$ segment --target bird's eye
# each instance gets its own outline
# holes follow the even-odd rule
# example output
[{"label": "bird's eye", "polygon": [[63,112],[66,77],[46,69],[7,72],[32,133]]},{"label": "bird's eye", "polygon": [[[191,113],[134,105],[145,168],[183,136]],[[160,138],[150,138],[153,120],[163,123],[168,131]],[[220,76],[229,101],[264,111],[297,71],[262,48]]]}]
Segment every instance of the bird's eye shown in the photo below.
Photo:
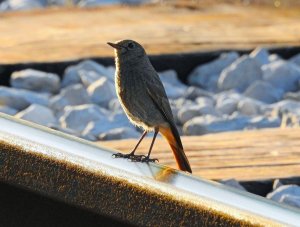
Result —
[{"label": "bird's eye", "polygon": [[133,43],[129,43],[128,46],[129,49],[133,49],[134,48],[134,44]]}]

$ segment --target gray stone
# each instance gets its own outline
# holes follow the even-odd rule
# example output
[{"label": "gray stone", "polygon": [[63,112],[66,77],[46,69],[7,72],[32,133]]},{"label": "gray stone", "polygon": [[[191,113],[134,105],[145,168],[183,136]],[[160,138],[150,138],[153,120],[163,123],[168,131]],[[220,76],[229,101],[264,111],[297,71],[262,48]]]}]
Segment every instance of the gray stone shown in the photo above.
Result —
[{"label": "gray stone", "polygon": [[183,98],[179,98],[177,99],[171,99],[169,100],[171,107],[175,107],[179,109],[181,109],[181,108],[193,105],[195,105],[195,102],[194,101]]},{"label": "gray stone", "polygon": [[217,89],[217,82],[219,78],[221,72],[238,58],[238,53],[234,52],[228,52],[230,53],[225,53],[221,54],[219,58],[210,62],[206,64],[201,65],[195,68],[192,72],[188,77],[188,83],[192,85],[199,86],[205,89],[212,91],[216,91]]},{"label": "gray stone", "polygon": [[281,113],[292,113],[298,116],[300,116],[300,102],[295,101],[291,100],[282,100],[282,101],[275,103],[269,106],[268,107],[268,108],[275,109],[279,110]]},{"label": "gray stone", "polygon": [[177,114],[179,122],[179,123],[183,124],[193,118],[199,116],[208,114],[209,115],[218,115],[214,108],[214,107],[207,105],[194,105],[192,106],[184,107],[179,110]]},{"label": "gray stone", "polygon": [[250,85],[244,93],[245,96],[258,100],[265,103],[270,104],[278,101],[282,98],[284,93],[282,89],[276,88],[269,83],[264,81],[257,81]]},{"label": "gray stone", "polygon": [[175,99],[182,97],[183,97],[187,88],[187,86],[180,82],[177,76],[177,75],[176,71],[172,70],[166,70],[168,71],[160,72],[159,75],[161,80],[164,86],[168,98]]},{"label": "gray stone", "polygon": [[280,60],[282,61],[276,61],[262,67],[263,71],[263,79],[273,85],[274,87],[282,89],[285,92],[292,91],[296,91],[298,88],[298,82],[300,79],[300,67],[292,63],[286,61]]},{"label": "gray stone", "polygon": [[68,128],[82,132],[85,129],[89,122],[103,120],[101,121],[106,121],[107,119],[107,110],[103,109],[96,105],[92,104],[85,104],[87,105],[71,106],[67,106],[65,109],[64,113],[60,118],[59,120],[62,126],[63,127]]},{"label": "gray stone", "polygon": [[300,208],[300,196],[295,196],[287,194],[285,195],[283,195],[280,200],[279,202],[282,203],[295,207]]},{"label": "gray stone", "polygon": [[91,101],[86,90],[85,89],[82,84],[76,84],[67,87],[61,90],[60,94],[59,94],[55,96],[50,99],[50,105],[52,109],[58,112],[59,111],[63,111],[63,109],[67,106],[72,106],[86,104],[91,103]]},{"label": "gray stone", "polygon": [[272,54],[268,56],[270,57],[268,58],[269,62],[273,62],[278,61],[283,59],[278,55],[276,54]]},{"label": "gray stone", "polygon": [[231,117],[217,117],[209,115],[204,116],[196,117],[186,122],[183,127],[183,131],[185,135],[201,135],[209,133],[216,133],[220,132],[229,131],[240,130],[246,127],[249,120],[249,117],[243,116],[237,116],[233,118]]},{"label": "gray stone", "polygon": [[118,140],[122,139],[137,138],[141,136],[141,134],[134,129],[132,128],[123,127],[121,128],[117,128],[109,130],[108,132],[102,133],[99,135],[99,139],[102,140]]},{"label": "gray stone", "polygon": [[252,116],[253,115],[258,115],[262,113],[262,110],[265,106],[265,104],[259,101],[249,98],[245,98],[238,102],[237,109],[241,114],[246,115]]},{"label": "gray stone", "polygon": [[283,185],[279,179],[275,179],[273,183],[272,190],[273,188],[273,191],[277,189],[278,188]]},{"label": "gray stone", "polygon": [[300,91],[296,92],[288,92],[284,95],[284,99],[288,99],[296,101],[300,101]]},{"label": "gray stone", "polygon": [[197,104],[202,106],[204,105],[214,107],[215,105],[215,100],[213,98],[205,97],[199,97],[195,100]]},{"label": "gray stone", "polygon": [[101,78],[102,78],[102,76],[93,71],[89,71],[79,70],[79,76],[82,84],[86,87],[88,87],[95,82]]},{"label": "gray stone", "polygon": [[36,0],[26,0],[21,1],[11,0],[5,0],[7,1],[2,2],[0,6],[0,11],[7,11],[14,10],[12,11],[26,10],[37,9],[45,7],[44,1]]},{"label": "gray stone", "polygon": [[228,186],[234,188],[244,191],[246,191],[246,190],[239,182],[232,178],[231,179],[227,179],[221,180],[219,182]]},{"label": "gray stone", "polygon": [[58,75],[52,73],[48,73],[32,69],[25,69],[27,70],[23,70],[12,73],[10,81],[11,86],[15,88],[20,88],[35,91],[49,93],[55,93],[59,90],[60,86],[60,79]]},{"label": "gray stone", "polygon": [[15,109],[7,106],[4,106],[0,105],[0,112],[3,113],[10,115],[14,115],[19,111]]},{"label": "gray stone", "polygon": [[281,119],[277,117],[278,118],[272,118],[264,116],[258,116],[251,118],[248,123],[246,127],[245,128],[249,129],[253,129],[270,128],[275,128],[280,127],[281,123]]},{"label": "gray stone", "polygon": [[29,121],[42,125],[47,126],[50,124],[57,124],[58,122],[52,110],[44,106],[36,104],[33,104],[29,106],[29,107],[22,111],[16,114],[15,117]]},{"label": "gray stone", "polygon": [[0,86],[0,105],[3,105],[8,106],[17,110],[21,110],[27,107],[31,104],[38,104],[46,106],[48,105],[48,101],[49,95],[47,94],[41,94],[27,90],[21,89],[12,88],[8,87]]},{"label": "gray stone", "polygon": [[269,63],[269,53],[266,49],[261,47],[258,47],[250,53],[250,57],[256,60],[257,63],[261,66]]},{"label": "gray stone", "polygon": [[282,198],[284,195],[288,195],[300,197],[300,187],[297,185],[284,185],[277,188],[277,189],[268,194],[267,193],[267,198],[272,200],[275,201],[279,202]]},{"label": "gray stone", "polygon": [[241,92],[243,92],[248,86],[254,82],[254,81],[259,80],[262,78],[262,72],[258,63],[254,59],[247,56],[242,56],[234,62],[228,67],[223,70],[218,81],[218,87],[222,90],[226,90],[235,89]]},{"label": "gray stone", "polygon": [[80,74],[82,75],[87,73],[89,72],[93,72],[99,75],[111,80],[112,81],[114,81],[114,75],[111,74],[113,70],[107,68],[102,65],[95,62],[96,61],[89,60],[85,60],[76,65],[70,66],[66,68],[63,78],[62,83],[62,87],[65,87],[74,84],[81,83],[81,79]]},{"label": "gray stone", "polygon": [[122,127],[133,128],[134,130],[134,127],[129,121],[126,115],[122,112],[115,114],[112,116],[106,119],[102,119],[95,121],[93,121],[89,122],[85,129],[83,130],[82,135],[93,135],[97,137],[101,134],[104,133],[105,133],[113,129]]},{"label": "gray stone", "polygon": [[300,66],[300,53],[296,55],[289,59],[290,62],[295,64],[299,66]]},{"label": "gray stone", "polygon": [[115,99],[110,100],[108,105],[108,109],[114,112],[122,110],[122,108],[120,103],[118,99],[117,98],[113,98]]},{"label": "gray stone", "polygon": [[183,97],[187,99],[194,100],[197,98],[202,97],[208,97],[212,98],[213,96],[213,94],[203,89],[197,87],[191,86],[186,89],[188,90],[185,90]]},{"label": "gray stone", "polygon": [[108,107],[109,101],[117,97],[114,85],[107,79],[107,78],[103,77],[98,80],[90,85],[87,90],[87,91],[93,102],[94,103],[100,105],[104,107]]},{"label": "gray stone", "polygon": [[227,99],[221,102],[217,101],[216,108],[217,111],[221,113],[226,115],[230,115],[237,110],[237,108],[238,100],[233,99],[229,98],[230,99]]}]

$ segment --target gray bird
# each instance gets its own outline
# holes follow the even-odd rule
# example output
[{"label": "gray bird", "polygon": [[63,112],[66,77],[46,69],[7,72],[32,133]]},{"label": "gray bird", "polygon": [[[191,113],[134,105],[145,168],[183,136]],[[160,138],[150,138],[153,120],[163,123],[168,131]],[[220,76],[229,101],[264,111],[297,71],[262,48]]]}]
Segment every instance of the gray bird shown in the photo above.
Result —
[{"label": "gray bird", "polygon": [[[179,168],[184,171],[192,172],[189,162],[185,154],[180,137],[175,124],[169,102],[163,85],[156,71],[152,65],[143,47],[138,43],[132,40],[124,40],[114,43],[107,43],[115,49],[115,60],[116,68],[115,81],[116,91],[120,102],[129,120],[135,125],[144,129],[144,132],[131,153],[127,154],[118,153],[113,156],[117,157],[121,157],[130,159],[134,161],[149,162],[153,162],[158,159],[150,159],[150,154],[158,132],[160,132],[167,140],[172,150]],[[141,155],[135,155],[136,150],[148,131],[154,131],[153,139],[147,156]]]}]

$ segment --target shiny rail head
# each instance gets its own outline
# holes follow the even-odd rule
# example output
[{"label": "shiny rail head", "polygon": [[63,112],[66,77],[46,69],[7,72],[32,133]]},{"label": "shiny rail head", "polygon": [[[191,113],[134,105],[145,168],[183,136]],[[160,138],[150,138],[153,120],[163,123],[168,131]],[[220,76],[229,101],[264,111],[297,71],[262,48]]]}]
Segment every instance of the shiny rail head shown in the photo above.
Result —
[{"label": "shiny rail head", "polygon": [[61,201],[88,209],[101,215],[107,216],[128,223],[139,225],[158,225],[175,226],[179,224],[190,226],[214,226],[218,225],[235,226],[280,226],[284,223],[292,224],[300,214],[291,209],[278,206],[271,202],[248,193],[240,192],[219,184],[194,177],[176,170],[156,164],[134,163],[125,160],[112,158],[112,151],[77,138],[60,133],[4,115],[0,115],[0,168],[0,180],[6,183],[16,185]]}]

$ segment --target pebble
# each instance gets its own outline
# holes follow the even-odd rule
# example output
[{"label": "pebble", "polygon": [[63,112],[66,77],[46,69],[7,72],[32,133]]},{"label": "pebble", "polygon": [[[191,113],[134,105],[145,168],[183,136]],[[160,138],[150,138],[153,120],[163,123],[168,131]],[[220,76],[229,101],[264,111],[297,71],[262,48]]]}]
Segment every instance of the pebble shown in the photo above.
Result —
[{"label": "pebble", "polygon": [[10,115],[14,115],[19,111],[15,109],[7,106],[4,106],[0,105],[0,112],[3,113]]},{"label": "pebble", "polygon": [[232,178],[231,179],[227,179],[221,180],[219,182],[233,188],[238,189],[244,191],[246,191],[246,189],[236,180]]},{"label": "pebble", "polygon": [[268,64],[270,62],[269,57],[269,53],[266,49],[261,47],[257,47],[256,49],[251,52],[249,56],[251,57],[249,58],[252,58],[256,60],[256,61],[259,65],[260,66]]},{"label": "pebble", "polygon": [[298,82],[300,79],[300,67],[292,63],[285,61],[282,60],[278,61],[272,62],[269,64],[265,65],[262,67],[263,73],[263,80],[271,84],[276,88],[282,89],[284,92],[295,91],[298,89]]},{"label": "pebble", "polygon": [[50,104],[49,104],[52,109],[57,112],[62,112],[66,106],[73,106],[91,103],[90,97],[89,96],[85,88],[80,84],[76,84],[63,88],[59,94],[55,96],[50,99]]},{"label": "pebble", "polygon": [[117,97],[115,89],[114,84],[106,78],[104,77],[101,78],[90,85],[87,89],[87,91],[93,103],[97,104],[103,107],[108,107],[110,101],[115,98]]},{"label": "pebble", "polygon": [[85,60],[75,65],[67,67],[64,74],[62,82],[62,87],[65,87],[74,84],[81,83],[82,79],[80,75],[86,75],[92,72],[96,74],[100,77],[107,77],[105,78],[112,80],[110,81],[114,81],[114,75],[110,73],[112,73],[111,69],[108,69],[104,66],[94,61],[90,60]]},{"label": "pebble", "polygon": [[250,98],[252,98],[265,103],[268,104],[270,104],[278,101],[283,98],[284,93],[285,92],[281,89],[275,87],[271,84],[265,81],[256,81],[248,87],[246,91],[245,90],[244,95]]},{"label": "pebble", "polygon": [[102,120],[103,121],[107,121],[107,114],[108,114],[107,110],[93,104],[87,104],[83,105],[73,106],[68,106],[64,109],[64,113],[62,115],[59,120],[62,127],[67,128],[68,128],[82,132],[85,129],[89,122]]},{"label": "pebble", "polygon": [[0,86],[0,105],[4,105],[11,108],[18,110],[22,110],[29,106],[31,104],[37,104],[47,106],[48,104],[49,94],[41,94],[31,91],[27,90],[8,87]]},{"label": "pebble", "polygon": [[267,193],[267,198],[272,200],[275,201],[279,202],[284,198],[282,197],[287,195],[291,196],[300,197],[300,186],[296,185],[284,185],[280,186],[273,191],[268,194]]},{"label": "pebble", "polygon": [[25,120],[33,122],[44,126],[48,126],[52,124],[58,124],[58,122],[52,110],[47,107],[41,105],[35,104],[33,104],[21,111],[16,114],[15,117]]},{"label": "pebble", "polygon": [[99,139],[102,140],[117,140],[124,139],[135,138],[139,138],[141,135],[142,134],[138,132],[132,128],[124,127],[120,128],[118,128],[112,129],[104,133],[102,133],[99,135]]},{"label": "pebble", "polygon": [[60,85],[60,79],[58,75],[57,74],[49,73],[44,72],[32,69],[27,69],[25,70],[17,71],[13,73],[12,73],[10,81],[11,86],[15,88],[27,89],[28,90],[47,93],[56,93],[59,91]]},{"label": "pebble", "polygon": [[196,67],[188,77],[188,83],[192,85],[198,86],[205,89],[209,91],[216,91],[217,89],[217,82],[222,71],[224,69],[234,62],[239,56],[237,52],[228,52],[230,53],[225,53],[221,54],[219,58],[208,63]]},{"label": "pebble", "polygon": [[242,92],[251,84],[255,81],[261,79],[262,77],[262,70],[261,70],[259,65],[256,60],[253,59],[248,56],[244,55],[238,59],[229,66],[222,71],[220,77],[218,81],[218,87],[222,90],[227,90],[234,89],[239,91]]}]

